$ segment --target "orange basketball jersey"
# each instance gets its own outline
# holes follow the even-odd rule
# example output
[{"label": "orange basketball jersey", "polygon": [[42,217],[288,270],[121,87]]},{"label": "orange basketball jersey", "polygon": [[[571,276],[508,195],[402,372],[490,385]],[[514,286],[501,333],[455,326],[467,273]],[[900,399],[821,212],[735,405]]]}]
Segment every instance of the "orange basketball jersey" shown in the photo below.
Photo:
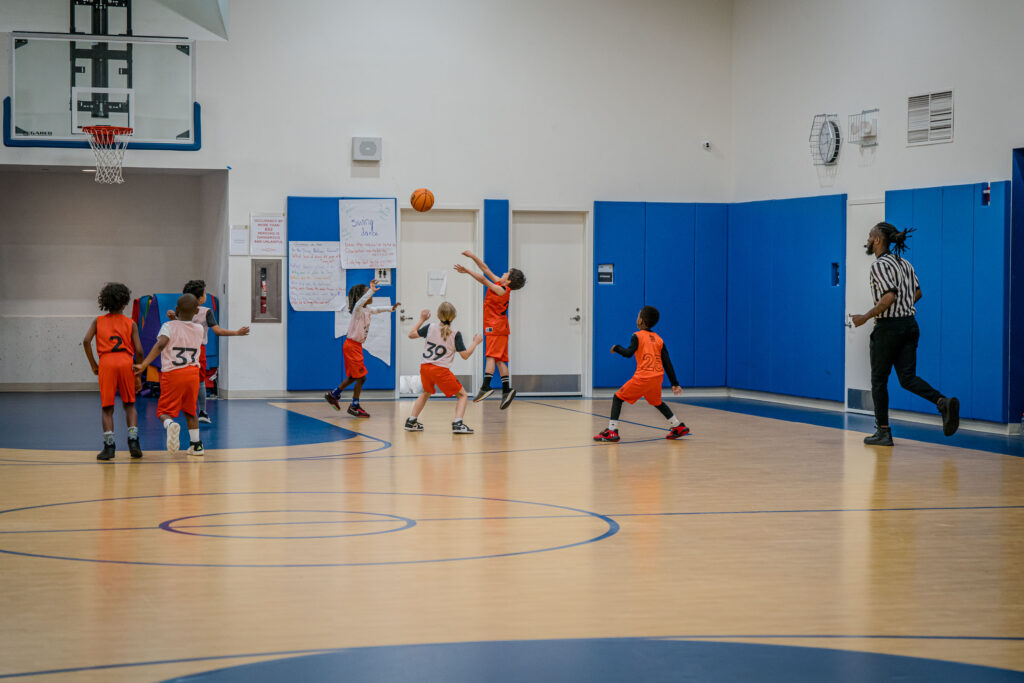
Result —
[{"label": "orange basketball jersey", "polygon": [[507,310],[509,306],[511,290],[506,287],[504,295],[497,295],[488,287],[486,291],[484,302],[484,326],[486,334],[501,335],[509,335],[510,331],[507,314]]},{"label": "orange basketball jersey", "polygon": [[660,336],[650,331],[640,330],[635,333],[638,340],[638,346],[635,356],[637,367],[634,377],[640,379],[661,379],[664,374],[664,369],[661,357],[662,350],[664,343]]},{"label": "orange basketball jersey", "polygon": [[97,317],[96,346],[100,358],[110,353],[126,353],[130,358],[135,355],[132,332],[133,328],[133,323],[132,319],[119,313],[110,313]]}]

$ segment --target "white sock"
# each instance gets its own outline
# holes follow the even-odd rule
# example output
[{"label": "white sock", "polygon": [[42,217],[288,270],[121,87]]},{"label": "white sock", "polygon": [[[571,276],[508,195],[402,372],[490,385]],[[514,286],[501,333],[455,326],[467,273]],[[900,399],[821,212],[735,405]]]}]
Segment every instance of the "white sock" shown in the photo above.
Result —
[{"label": "white sock", "polygon": [[617,431],[618,427],[618,425],[617,421],[611,420],[610,419],[608,429],[612,431]]},{"label": "white sock", "polygon": [[190,441],[194,443],[200,442],[200,431],[197,427],[196,429],[188,429]]},{"label": "white sock", "polygon": [[679,425],[680,423],[679,419],[674,415],[668,420],[669,427],[675,427]]},{"label": "white sock", "polygon": [[169,417],[164,419],[163,424],[163,428],[167,429],[169,425],[170,424],[174,421]]}]

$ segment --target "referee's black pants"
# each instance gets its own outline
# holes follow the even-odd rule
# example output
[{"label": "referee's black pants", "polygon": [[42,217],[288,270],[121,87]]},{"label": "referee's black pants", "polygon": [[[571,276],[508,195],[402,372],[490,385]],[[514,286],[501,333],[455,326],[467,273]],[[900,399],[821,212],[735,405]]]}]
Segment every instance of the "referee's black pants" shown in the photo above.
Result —
[{"label": "referee's black pants", "polygon": [[872,394],[877,426],[888,426],[888,379],[892,368],[895,367],[900,385],[905,389],[936,405],[943,395],[925,381],[916,375],[916,354],[920,332],[915,318],[911,316],[896,318],[877,318],[874,329],[870,337],[870,354]]}]

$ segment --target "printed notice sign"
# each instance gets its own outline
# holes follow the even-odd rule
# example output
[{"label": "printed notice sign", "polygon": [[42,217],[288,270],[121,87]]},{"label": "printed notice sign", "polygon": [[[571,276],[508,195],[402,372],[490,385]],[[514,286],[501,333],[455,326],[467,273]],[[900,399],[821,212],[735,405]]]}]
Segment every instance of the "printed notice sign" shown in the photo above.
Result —
[{"label": "printed notice sign", "polygon": [[396,209],[396,200],[392,198],[387,199],[343,199],[339,201],[340,239],[342,247],[342,264],[345,269],[366,268],[397,268]]},{"label": "printed notice sign", "polygon": [[254,256],[285,256],[285,240],[286,220],[283,214],[251,214],[250,221],[250,254]]}]

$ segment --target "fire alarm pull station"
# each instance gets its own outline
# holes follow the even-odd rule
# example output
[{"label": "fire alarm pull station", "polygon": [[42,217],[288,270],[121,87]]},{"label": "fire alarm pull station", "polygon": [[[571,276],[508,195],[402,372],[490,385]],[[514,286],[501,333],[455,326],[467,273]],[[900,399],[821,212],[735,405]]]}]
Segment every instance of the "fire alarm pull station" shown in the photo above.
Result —
[{"label": "fire alarm pull station", "polygon": [[278,323],[282,322],[281,311],[282,306],[281,277],[281,259],[271,260],[252,260],[251,321],[255,323]]}]

